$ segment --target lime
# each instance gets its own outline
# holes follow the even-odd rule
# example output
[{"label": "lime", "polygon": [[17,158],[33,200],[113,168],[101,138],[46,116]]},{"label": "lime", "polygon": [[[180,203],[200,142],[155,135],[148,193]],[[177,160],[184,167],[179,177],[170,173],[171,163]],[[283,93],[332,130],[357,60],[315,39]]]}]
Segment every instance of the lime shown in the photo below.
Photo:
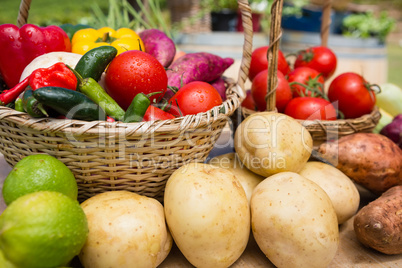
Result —
[{"label": "lime", "polygon": [[0,267],[5,268],[16,268],[16,266],[14,265],[5,258],[3,253],[0,249]]},{"label": "lime", "polygon": [[38,192],[27,194],[19,198],[10,204],[0,216],[0,250],[2,250],[6,259],[18,267],[31,268],[52,268],[65,265],[70,261],[80,252],[86,240],[88,233],[88,226],[86,216],[78,202],[61,193],[52,191],[38,191]]},{"label": "lime", "polygon": [[68,167],[63,162],[52,156],[45,154],[36,154],[27,156],[20,160],[9,173],[4,182],[3,189],[3,197],[6,204],[8,205],[19,197],[26,194],[42,190],[56,191],[64,194],[75,200],[77,199],[78,190],[77,183],[74,176]]}]

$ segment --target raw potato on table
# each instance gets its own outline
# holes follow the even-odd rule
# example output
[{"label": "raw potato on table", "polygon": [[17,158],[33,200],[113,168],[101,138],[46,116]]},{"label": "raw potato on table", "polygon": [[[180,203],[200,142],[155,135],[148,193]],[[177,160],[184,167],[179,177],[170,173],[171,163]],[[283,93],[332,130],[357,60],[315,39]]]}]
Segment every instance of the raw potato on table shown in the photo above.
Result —
[{"label": "raw potato on table", "polygon": [[335,167],[328,164],[316,161],[311,161],[306,163],[306,164],[299,173],[306,178],[311,180],[316,183],[327,193],[331,200],[338,218],[338,224],[342,224],[352,217],[358,211],[360,200],[360,195],[357,188],[350,178],[349,178],[341,171]]},{"label": "raw potato on table", "polygon": [[243,187],[245,191],[248,201],[250,201],[251,196],[254,189],[265,177],[264,177],[252,172],[244,166],[244,165],[239,159],[236,153],[230,153],[226,154],[220,155],[210,159],[209,164],[215,165],[219,167],[227,169],[232,172],[239,181]]},{"label": "raw potato on table", "polygon": [[240,183],[230,171],[209,164],[199,163],[190,163],[179,168],[168,179],[165,190],[164,201],[166,220],[174,241],[187,260],[196,267],[214,268],[229,267],[242,255],[248,243],[250,234],[250,211],[246,195]]},{"label": "raw potato on table", "polygon": [[402,150],[392,141],[388,138],[380,134],[370,133],[356,133],[342,137],[335,141],[324,143],[318,148],[318,152],[322,154],[322,156],[333,164],[355,182],[376,194],[380,194],[392,187],[398,185],[402,185]]},{"label": "raw potato on table", "polygon": [[281,172],[289,171],[294,172],[299,172],[308,160],[311,154],[313,143],[312,138],[308,130],[297,121],[291,117],[284,114],[272,112],[259,112],[248,116],[239,126],[236,130],[234,138],[234,144],[235,150],[243,164],[251,171],[265,177]]},{"label": "raw potato on table", "polygon": [[313,182],[294,172],[281,172],[267,178],[256,187],[251,197],[251,219],[253,235],[259,247],[272,263],[279,268],[297,267],[316,268],[327,267],[335,256],[339,243],[339,233],[337,217],[330,199],[323,189]]},{"label": "raw potato on table", "polygon": [[122,268],[143,267],[145,268],[156,267],[161,264],[168,255],[172,246],[172,238],[166,227],[163,206],[155,199],[151,198],[127,191],[109,191],[94,196],[84,201],[81,205],[88,219],[89,234],[86,242],[79,255],[79,259],[85,268],[102,268],[117,267]]},{"label": "raw potato on table", "polygon": [[402,186],[394,186],[381,195],[381,196],[364,207],[357,213],[354,219],[354,230],[359,241],[363,244],[385,254],[402,254]]}]

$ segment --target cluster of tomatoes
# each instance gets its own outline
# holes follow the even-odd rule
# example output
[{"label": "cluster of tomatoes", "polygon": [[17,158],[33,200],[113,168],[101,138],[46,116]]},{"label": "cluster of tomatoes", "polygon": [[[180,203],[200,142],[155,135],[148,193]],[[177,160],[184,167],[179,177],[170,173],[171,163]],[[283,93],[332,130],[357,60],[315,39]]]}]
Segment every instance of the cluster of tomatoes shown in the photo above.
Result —
[{"label": "cluster of tomatoes", "polygon": [[[348,119],[357,118],[372,111],[375,105],[377,86],[369,84],[361,75],[351,72],[342,73],[333,79],[327,90],[324,87],[325,81],[333,75],[337,66],[337,58],[334,52],[330,48],[322,46],[314,46],[298,52],[295,54],[296,59],[291,66],[282,51],[278,50],[278,63],[276,97],[276,107],[279,112],[286,114],[296,119],[305,120],[325,120]],[[246,99],[242,103],[242,107],[257,111],[265,111],[267,106],[266,102],[268,73],[268,62],[267,58],[268,46],[257,47],[253,52],[249,72],[249,78],[251,82],[251,90],[248,91]]]}]

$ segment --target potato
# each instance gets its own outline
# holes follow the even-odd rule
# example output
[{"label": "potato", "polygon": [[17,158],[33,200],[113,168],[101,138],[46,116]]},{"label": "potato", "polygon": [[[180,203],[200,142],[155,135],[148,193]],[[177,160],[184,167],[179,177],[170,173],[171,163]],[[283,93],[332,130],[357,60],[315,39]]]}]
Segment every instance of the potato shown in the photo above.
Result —
[{"label": "potato", "polygon": [[168,180],[165,188],[164,201],[166,220],[174,241],[187,260],[196,267],[204,267],[211,268],[228,267],[240,257],[247,245],[250,233],[250,211],[246,195],[240,183],[230,171],[212,165],[200,163],[191,163],[183,166],[174,172]]},{"label": "potato", "polygon": [[356,215],[354,219],[354,230],[359,241],[363,244],[385,254],[402,254],[402,186],[394,186],[385,192],[378,198],[362,208]]},{"label": "potato", "polygon": [[154,199],[130,192],[126,191],[111,191],[96,195],[84,201],[81,205],[87,217],[89,230],[89,234],[86,242],[79,255],[79,258],[84,267],[89,268],[130,267],[157,267],[166,258],[170,251],[173,243],[172,238],[166,226],[163,207],[161,203]]},{"label": "potato", "polygon": [[223,168],[227,169],[232,172],[239,181],[245,191],[248,201],[250,201],[251,196],[254,189],[265,177],[259,175],[252,172],[244,166],[244,165],[239,159],[237,153],[229,153],[220,155],[210,159],[208,163]]},{"label": "potato", "polygon": [[380,134],[370,133],[357,133],[344,136],[335,141],[324,143],[318,148],[318,152],[326,159],[339,169],[355,182],[375,194],[380,194],[392,187],[398,185],[402,185],[402,150],[390,139]]},{"label": "potato", "polygon": [[271,262],[278,268],[297,267],[320,268],[328,266],[335,256],[339,243],[339,234],[337,218],[331,200],[322,188],[310,180],[294,172],[281,172],[267,178],[255,188],[251,198],[251,219],[253,235],[259,247]]},{"label": "potato", "polygon": [[330,165],[321,162],[313,161],[309,161],[298,173],[306,178],[311,180],[319,185],[327,194],[330,198],[334,207],[338,220],[338,224],[342,224],[352,217],[358,210],[360,202],[360,195],[358,190],[353,181],[349,178],[340,170]]},{"label": "potato", "polygon": [[236,130],[234,140],[234,144],[235,150],[243,164],[253,172],[265,177],[281,172],[289,171],[294,172],[299,172],[309,158],[311,154],[313,143],[310,133],[296,120],[286,115],[272,112],[261,112],[253,114],[245,119]]}]

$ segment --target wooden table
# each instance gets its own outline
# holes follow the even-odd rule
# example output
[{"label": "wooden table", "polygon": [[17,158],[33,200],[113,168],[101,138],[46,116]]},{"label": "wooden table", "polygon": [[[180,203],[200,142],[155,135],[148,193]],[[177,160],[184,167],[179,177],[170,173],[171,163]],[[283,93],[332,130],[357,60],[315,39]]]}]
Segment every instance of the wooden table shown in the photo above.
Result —
[{"label": "wooden table", "polygon": [[[402,254],[390,256],[385,255],[363,246],[357,240],[353,228],[353,218],[340,226],[340,243],[337,254],[329,267],[334,268],[397,268],[402,267]],[[247,248],[241,257],[234,263],[232,267],[254,268],[259,267],[275,267],[265,256],[258,247],[258,246],[251,235]],[[193,267],[185,258],[181,253],[176,246],[173,246],[171,252],[167,258],[160,266],[162,268],[178,268]],[[0,189],[2,189],[2,185],[5,178],[12,168],[5,162],[4,158],[0,153]],[[361,196],[361,205],[366,204],[375,198],[373,195],[363,189],[359,188]],[[2,213],[6,206],[2,197],[0,203],[0,212]],[[74,259],[74,267],[80,266],[78,261]]]}]

